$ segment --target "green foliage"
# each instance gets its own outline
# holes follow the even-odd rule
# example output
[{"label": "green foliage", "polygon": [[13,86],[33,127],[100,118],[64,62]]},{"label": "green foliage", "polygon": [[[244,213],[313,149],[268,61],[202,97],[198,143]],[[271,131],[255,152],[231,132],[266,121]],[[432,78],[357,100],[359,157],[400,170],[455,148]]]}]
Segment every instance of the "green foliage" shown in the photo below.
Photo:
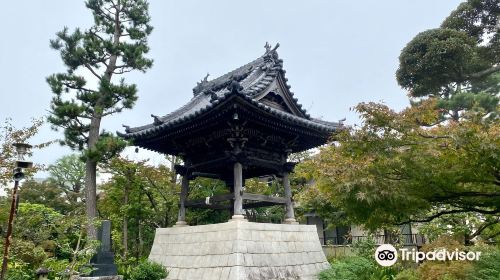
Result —
[{"label": "green foliage", "polygon": [[[421,280],[443,280],[462,279],[466,279],[466,276],[472,268],[472,263],[465,261],[426,261],[419,266],[417,272]],[[465,247],[462,242],[451,236],[447,235],[443,235],[431,243],[424,245],[421,249],[421,251],[426,252],[444,249],[451,251],[457,249],[461,251],[477,251],[474,247]]]},{"label": "green foliage", "polygon": [[482,110],[491,114],[491,119],[497,116],[497,107],[499,103],[498,90],[498,80],[500,72],[500,37],[497,24],[500,7],[500,2],[493,0],[470,0],[463,3],[445,19],[441,27],[422,32],[409,42],[407,46],[403,49],[399,58],[400,64],[396,74],[398,82],[401,86],[409,91],[411,97],[419,97],[432,96],[441,98],[437,105],[443,109],[442,114],[444,118],[451,118],[457,121],[461,118],[464,110]]},{"label": "green foliage", "polygon": [[[54,129],[63,129],[65,138],[60,142],[75,150],[82,151],[82,157],[86,165],[86,208],[89,221],[97,217],[96,178],[97,163],[107,162],[116,155],[127,145],[126,141],[101,129],[101,122],[103,118],[133,107],[137,99],[137,85],[127,84],[123,77],[116,81],[116,77],[132,71],[139,71],[143,72],[152,67],[153,61],[145,56],[149,51],[147,39],[153,28],[149,25],[148,2],[144,0],[88,0],[85,5],[93,14],[94,24],[86,30],[76,29],[72,32],[65,28],[56,34],[57,38],[50,41],[51,47],[60,52],[61,58],[67,69],[66,73],[56,73],[46,79],[53,93],[50,109],[51,113],[48,119]],[[96,238],[95,227],[89,226],[87,231],[91,237]]]},{"label": "green foliage", "polygon": [[48,170],[50,175],[49,179],[60,187],[66,194],[71,201],[76,201],[80,198],[82,198],[81,194],[83,190],[85,181],[85,165],[79,156],[75,154],[71,154],[60,158],[53,164],[48,167]]},{"label": "green foliage", "polygon": [[179,187],[173,179],[173,172],[164,165],[156,167],[148,165],[144,162],[135,162],[122,158],[117,157],[102,166],[103,172],[113,175],[108,182],[102,185],[103,195],[99,201],[98,207],[102,216],[113,221],[113,244],[115,252],[126,261],[131,253],[136,259],[140,259],[148,255],[154,238],[155,229],[159,227],[170,227],[177,221]]},{"label": "green foliage", "polygon": [[419,280],[421,279],[416,269],[412,268],[408,268],[401,271],[396,275],[395,280]]},{"label": "green foliage", "polygon": [[68,198],[67,194],[57,185],[53,181],[49,180],[45,180],[40,182],[32,180],[28,180],[23,182],[22,186],[19,191],[19,194],[21,198],[21,201],[26,202],[32,204],[42,204],[45,206],[52,208],[58,212],[64,214],[68,213],[74,210],[78,205],[73,203]]},{"label": "green foliage", "polygon": [[6,280],[30,280],[35,279],[34,271],[28,268],[25,264],[21,263],[12,263],[14,264],[9,264],[9,268],[6,275]]},{"label": "green foliage", "polygon": [[[17,277],[25,277],[22,275],[30,275],[28,277],[33,277],[32,275],[35,270],[42,266],[52,269],[51,276],[62,277],[70,272],[82,272],[87,271],[86,265],[95,252],[97,241],[92,241],[87,239],[84,233],[85,229],[82,225],[87,224],[86,219],[76,213],[63,215],[51,208],[40,204],[20,203],[14,226],[13,241],[9,258],[9,270]],[[66,278],[55,278],[58,279],[68,279]]]},{"label": "green foliage", "polygon": [[353,243],[353,250],[356,255],[359,256],[369,259],[373,258],[373,257],[375,253],[376,243],[374,239],[369,237],[370,238],[363,239]]},{"label": "green foliage", "polygon": [[147,261],[143,261],[133,269],[130,275],[130,280],[160,280],[165,278],[168,276],[168,272],[165,267],[159,264],[152,262]]},{"label": "green foliage", "polygon": [[486,42],[488,47],[493,47],[498,41],[497,25],[500,8],[500,4],[495,0],[472,0],[470,1],[466,1],[460,4],[457,9],[452,12],[443,22],[441,26],[443,28],[449,28],[465,32],[479,43]]},{"label": "green foliage", "polygon": [[419,227],[419,232],[425,235],[427,239],[432,242],[445,235],[448,235],[460,240],[464,243],[470,243],[471,239],[478,236],[480,239],[492,242],[496,239],[498,241],[498,234],[500,231],[500,218],[492,215],[483,215],[476,213],[458,213],[453,215],[447,215],[439,217],[429,222],[424,224]]},{"label": "green foliage", "polygon": [[[229,191],[223,181],[214,179],[198,177],[195,179],[190,181],[188,200],[205,199],[206,197],[223,194],[227,194]],[[227,222],[230,217],[230,213],[228,210],[200,209],[188,209],[186,212],[186,220],[188,224],[195,225],[209,224]]]},{"label": "green foliage", "polygon": [[[258,179],[260,178],[253,178],[251,179],[247,179],[244,184],[246,192],[251,193],[262,194],[270,196],[284,196],[284,191],[283,184],[276,178]],[[282,223],[285,215],[285,208],[280,205],[274,205],[276,206],[255,208],[249,209],[245,209],[247,219],[252,222],[278,223]]]},{"label": "green foliage", "polygon": [[[147,37],[153,29],[149,24],[148,5],[147,1],[121,1],[115,5],[111,0],[88,0],[86,5],[91,11],[94,17],[94,25],[86,30],[75,29],[71,34],[67,28],[57,33],[57,38],[50,42],[52,48],[60,51],[62,60],[69,70],[65,73],[54,74],[46,79],[54,94],[51,106],[52,113],[48,121],[55,126],[63,128],[65,133],[64,143],[75,149],[83,150],[88,144],[89,132],[99,132],[99,124],[102,117],[131,108],[137,99],[136,93],[137,89],[135,85],[126,85],[123,79],[116,83],[112,82],[113,75],[118,75],[135,70],[145,71],[152,66],[152,61],[144,56],[149,50],[147,42]],[[101,143],[97,147],[91,146],[92,150],[88,156],[99,157],[108,152],[107,147],[115,145],[110,143],[114,140],[110,135],[102,134]],[[87,79],[78,73],[77,69],[87,71],[97,81],[98,85],[95,89],[88,85]]]},{"label": "green foliage", "polygon": [[340,260],[337,260],[331,263],[331,268],[323,271],[319,274],[318,279],[321,280],[334,280],[338,279],[349,280],[367,280],[371,279],[371,275],[376,271],[376,265],[373,261],[366,258],[357,256],[347,257]]},{"label": "green foliage", "polygon": [[[497,192],[500,145],[500,121],[484,121],[482,113],[460,122],[450,122],[439,126],[423,127],[422,123],[433,123],[439,119],[439,111],[435,106],[435,100],[429,100],[398,113],[381,104],[360,104],[356,108],[364,120],[363,126],[346,130],[337,136],[338,145],[323,148],[318,156],[312,160],[316,170],[315,179],[317,186],[316,194],[305,196],[313,201],[304,203],[338,211],[320,211],[332,221],[339,223],[363,224],[366,228],[375,230],[381,227],[413,221],[428,221],[446,215],[460,213],[475,213],[481,215],[493,215],[500,212],[500,198]],[[314,202],[328,200],[326,204]]]},{"label": "green foliage", "polygon": [[[43,119],[32,119],[29,125],[21,128],[17,128],[12,125],[11,119],[5,119],[1,125],[0,123],[0,189],[12,184],[12,171],[15,166],[15,162],[17,158],[16,148],[12,145],[15,143],[29,143],[30,141],[38,132],[43,123]],[[43,166],[35,163],[33,168],[27,169],[24,170],[28,179],[33,174],[42,169],[43,169]],[[32,154],[33,150],[44,148],[52,143],[51,141],[33,145],[32,149],[25,155],[29,158]]]},{"label": "green foliage", "polygon": [[478,57],[475,40],[471,38],[464,32],[451,29],[438,28],[422,32],[415,37],[402,51],[400,57],[400,66],[397,72],[398,81],[401,86],[407,89],[411,90],[411,95],[415,97],[431,95],[439,95],[443,89],[442,88],[455,81],[463,79],[465,75],[478,71],[484,67]]},{"label": "green foliage", "polygon": [[135,257],[131,257],[125,258],[121,256],[119,256],[115,259],[115,263],[117,266],[118,274],[123,276],[125,280],[129,280],[132,272],[139,262]]},{"label": "green foliage", "polygon": [[493,250],[485,252],[484,251],[479,260],[473,263],[473,268],[468,275],[468,279],[473,280],[492,280],[499,279],[500,271],[500,248],[497,247]]},{"label": "green foliage", "polygon": [[20,203],[17,217],[16,218],[16,224],[23,226],[15,227],[15,237],[33,242],[36,246],[40,245],[44,241],[52,238],[56,230],[57,223],[63,221],[61,220],[65,217],[53,209],[40,204]]}]

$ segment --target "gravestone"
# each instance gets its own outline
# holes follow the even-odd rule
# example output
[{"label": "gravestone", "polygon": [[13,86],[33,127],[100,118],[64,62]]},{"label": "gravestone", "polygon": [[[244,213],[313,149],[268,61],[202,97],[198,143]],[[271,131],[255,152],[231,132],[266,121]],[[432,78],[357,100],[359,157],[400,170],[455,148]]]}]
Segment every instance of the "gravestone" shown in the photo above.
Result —
[{"label": "gravestone", "polygon": [[111,249],[111,222],[108,220],[104,220],[101,227],[98,232],[98,238],[101,244],[96,255],[92,258],[91,263],[92,266],[95,270],[91,274],[91,276],[113,276],[117,275],[117,268],[114,262],[114,255]]}]

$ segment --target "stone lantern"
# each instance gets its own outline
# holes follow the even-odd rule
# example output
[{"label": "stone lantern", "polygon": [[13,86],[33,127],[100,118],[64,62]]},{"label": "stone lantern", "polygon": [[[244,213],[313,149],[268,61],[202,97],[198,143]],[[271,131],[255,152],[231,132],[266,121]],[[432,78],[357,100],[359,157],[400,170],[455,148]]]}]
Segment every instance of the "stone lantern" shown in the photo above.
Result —
[{"label": "stone lantern", "polygon": [[48,280],[49,270],[47,268],[43,268],[43,267],[37,270],[35,274],[36,274],[38,280]]}]

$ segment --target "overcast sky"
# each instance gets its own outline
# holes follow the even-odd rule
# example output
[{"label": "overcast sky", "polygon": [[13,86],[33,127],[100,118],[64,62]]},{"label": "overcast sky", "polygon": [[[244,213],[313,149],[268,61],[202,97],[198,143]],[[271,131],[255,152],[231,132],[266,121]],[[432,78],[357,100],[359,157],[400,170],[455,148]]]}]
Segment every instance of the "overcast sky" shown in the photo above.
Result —
[{"label": "overcast sky", "polygon": [[[145,74],[139,73],[126,76],[127,81],[137,83],[139,90],[139,100],[133,109],[106,119],[102,127],[110,131],[122,130],[121,123],[135,126],[151,122],[150,114],[164,115],[183,105],[192,97],[192,88],[209,72],[212,79],[263,55],[265,42],[280,43],[279,54],[283,60],[291,90],[312,116],[332,121],[347,118],[347,125],[359,122],[357,116],[348,109],[360,102],[382,101],[398,111],[408,105],[406,94],[396,83],[395,74],[401,49],[419,32],[439,26],[442,21],[462,1],[454,0],[418,0],[342,1],[324,0],[298,1],[284,0],[236,1],[232,0],[218,1],[172,1],[150,0],[150,11],[154,30],[149,40],[151,49],[149,56],[154,59],[154,67]],[[11,118],[16,126],[27,126],[31,118],[46,116],[52,94],[45,81],[46,76],[64,69],[58,53],[49,48],[49,40],[62,28],[88,27],[92,22],[91,14],[80,0],[17,0],[2,2],[2,42],[0,46],[0,119]],[[67,148],[56,145],[36,152],[32,161],[48,164],[71,151]],[[33,141],[35,143],[62,137],[62,132],[53,132],[47,124]],[[148,157],[152,155],[142,152],[135,157]]]}]

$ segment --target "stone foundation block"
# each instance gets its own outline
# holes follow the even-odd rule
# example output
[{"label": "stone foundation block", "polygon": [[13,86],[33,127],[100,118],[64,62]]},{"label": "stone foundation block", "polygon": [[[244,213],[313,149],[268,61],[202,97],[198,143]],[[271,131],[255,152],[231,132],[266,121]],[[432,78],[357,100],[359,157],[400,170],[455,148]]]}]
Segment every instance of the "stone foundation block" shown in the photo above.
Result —
[{"label": "stone foundation block", "polygon": [[236,219],[226,223],[185,227],[163,228],[157,229],[154,242],[149,259],[167,267],[169,271],[168,280],[195,280],[199,279],[234,280],[297,280],[301,279],[308,280],[317,279],[317,274],[329,266],[324,254],[314,225],[278,224],[253,223]]}]

